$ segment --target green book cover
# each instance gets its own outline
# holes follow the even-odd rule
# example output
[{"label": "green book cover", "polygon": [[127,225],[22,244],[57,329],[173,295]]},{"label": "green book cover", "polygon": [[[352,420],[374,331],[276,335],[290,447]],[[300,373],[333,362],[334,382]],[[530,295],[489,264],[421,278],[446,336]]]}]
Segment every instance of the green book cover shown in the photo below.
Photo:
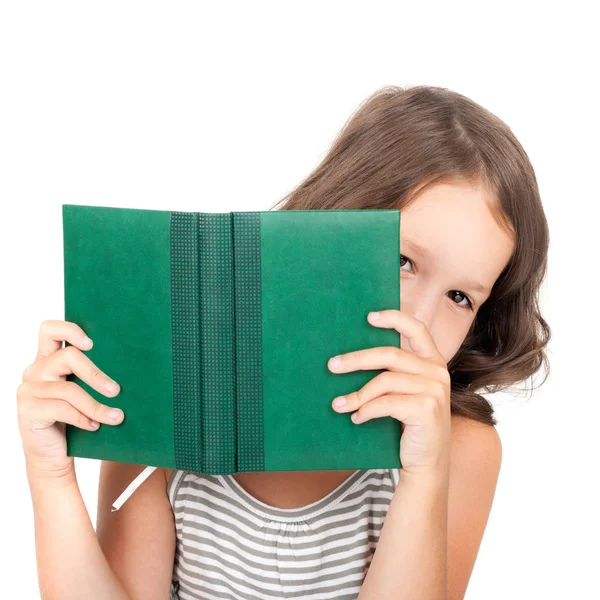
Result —
[{"label": "green book cover", "polygon": [[399,332],[372,326],[366,319],[369,311],[400,308],[400,210],[337,210],[206,213],[63,204],[65,320],[77,323],[95,343],[86,353],[96,366],[120,384],[121,392],[112,399],[101,394],[73,374],[68,376],[101,403],[124,409],[125,420],[117,426],[103,424],[94,432],[67,425],[67,455],[217,474],[250,471],[338,470],[399,467],[400,421],[387,416],[354,425],[348,413],[338,413],[330,406],[334,397],[358,390],[382,370],[331,373],[326,364],[332,356],[377,346],[400,346]]}]

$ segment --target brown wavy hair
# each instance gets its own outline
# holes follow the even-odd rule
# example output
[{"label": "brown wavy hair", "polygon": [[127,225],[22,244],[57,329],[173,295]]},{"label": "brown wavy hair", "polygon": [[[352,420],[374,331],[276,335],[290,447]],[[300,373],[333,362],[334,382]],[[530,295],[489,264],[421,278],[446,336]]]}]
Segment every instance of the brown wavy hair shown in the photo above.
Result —
[{"label": "brown wavy hair", "polygon": [[360,104],[341,129],[324,158],[304,180],[269,209],[290,210],[398,209],[406,207],[428,186],[446,181],[459,180],[481,183],[493,191],[494,204],[491,208],[496,219],[515,241],[515,249],[506,267],[498,278],[487,300],[480,307],[464,342],[448,364],[451,381],[451,412],[491,425],[496,425],[493,406],[481,393],[492,393],[504,390],[531,377],[544,365],[544,384],[550,371],[546,348],[551,336],[550,328],[540,313],[538,295],[547,271],[549,232],[534,171],[526,153],[509,127],[499,118],[469,98],[443,87],[419,85],[415,86],[386,86],[377,90]]}]

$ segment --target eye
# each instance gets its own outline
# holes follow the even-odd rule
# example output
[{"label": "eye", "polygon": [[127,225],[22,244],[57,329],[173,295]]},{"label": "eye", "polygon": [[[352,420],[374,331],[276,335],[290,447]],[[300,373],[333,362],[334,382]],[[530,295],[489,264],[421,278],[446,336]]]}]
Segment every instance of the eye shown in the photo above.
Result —
[{"label": "eye", "polygon": [[[402,263],[402,260],[409,260],[407,261],[412,262],[411,260],[406,257],[402,255],[400,255],[400,262]],[[401,263],[401,268],[402,266],[402,265]]]},{"label": "eye", "polygon": [[[451,297],[462,296],[467,302],[466,306],[465,304],[456,303],[458,307],[464,308],[468,310],[473,310],[473,304],[469,297],[464,293],[460,291],[456,290],[452,290],[450,293]],[[403,266],[402,262],[404,259],[406,265],[406,260],[412,264],[412,260],[407,257],[403,255],[400,255],[401,267]]]},{"label": "eye", "polygon": [[453,290],[450,292],[451,296],[457,296],[455,295],[463,296],[466,301],[467,301],[467,305],[462,305],[457,303],[457,305],[467,309],[471,311],[473,306],[471,300],[464,293],[457,290]]}]

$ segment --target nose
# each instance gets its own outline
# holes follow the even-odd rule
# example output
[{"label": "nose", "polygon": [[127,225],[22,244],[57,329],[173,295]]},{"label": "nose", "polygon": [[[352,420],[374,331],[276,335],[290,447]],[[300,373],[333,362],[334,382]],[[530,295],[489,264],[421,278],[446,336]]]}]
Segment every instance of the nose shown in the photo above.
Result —
[{"label": "nose", "polygon": [[[418,320],[424,323],[428,330],[432,332],[432,327],[438,307],[437,302],[434,296],[435,292],[429,292],[419,293],[414,289],[408,299],[406,293],[401,299],[401,310]],[[401,333],[400,340],[400,347],[411,350],[409,339]]]}]

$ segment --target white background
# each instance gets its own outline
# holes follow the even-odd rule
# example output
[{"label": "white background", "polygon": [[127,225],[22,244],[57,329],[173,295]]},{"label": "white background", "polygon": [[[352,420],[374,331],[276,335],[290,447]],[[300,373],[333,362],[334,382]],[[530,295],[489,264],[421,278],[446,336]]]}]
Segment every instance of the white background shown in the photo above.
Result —
[{"label": "white background", "polygon": [[[262,3],[142,2],[14,2],[0,4],[0,250],[3,308],[0,389],[5,408],[0,444],[4,480],[0,497],[0,559],[2,598],[38,599],[32,510],[17,425],[15,393],[23,370],[35,357],[39,323],[48,318],[63,319],[61,204],[66,203],[197,211],[265,210],[311,172],[357,104],[382,85],[441,85],[471,97],[504,120],[523,144],[535,168],[551,231],[549,274],[543,294],[542,312],[552,328],[551,377],[530,399],[515,394],[489,398],[497,405],[504,458],[495,501],[466,599],[600,598],[597,572],[600,498],[597,491],[598,367],[598,180],[598,65],[597,20],[592,18],[590,2],[546,3],[430,3],[334,2]],[[99,462],[76,458],[79,483],[94,523]]]}]

